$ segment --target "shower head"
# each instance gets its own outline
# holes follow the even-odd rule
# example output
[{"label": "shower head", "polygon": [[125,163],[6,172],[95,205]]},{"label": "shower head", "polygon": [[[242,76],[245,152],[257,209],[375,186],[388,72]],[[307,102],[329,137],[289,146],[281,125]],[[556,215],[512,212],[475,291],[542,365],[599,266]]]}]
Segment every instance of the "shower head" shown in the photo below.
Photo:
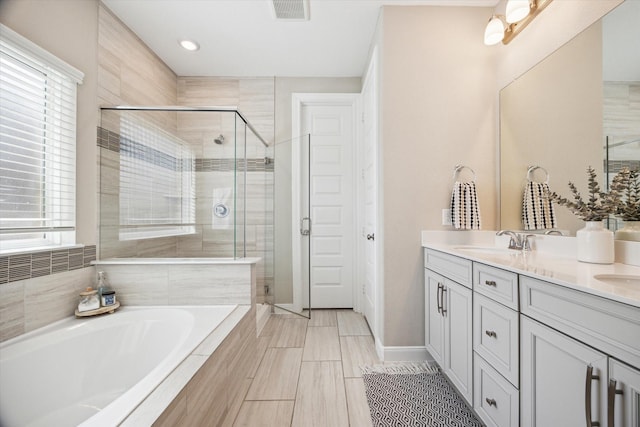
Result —
[{"label": "shower head", "polygon": [[215,137],[214,142],[219,145],[223,144],[225,139],[223,135],[221,134],[216,138]]}]

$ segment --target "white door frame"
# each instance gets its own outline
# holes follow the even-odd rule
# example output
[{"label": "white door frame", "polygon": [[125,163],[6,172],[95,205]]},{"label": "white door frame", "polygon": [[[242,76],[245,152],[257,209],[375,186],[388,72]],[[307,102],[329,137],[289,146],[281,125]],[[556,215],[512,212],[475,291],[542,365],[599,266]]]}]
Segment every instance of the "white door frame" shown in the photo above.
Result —
[{"label": "white door frame", "polygon": [[[361,122],[357,118],[360,114],[360,93],[292,93],[292,139],[298,138],[302,132],[301,113],[303,106],[319,106],[334,105],[351,106],[353,114],[354,134],[354,153],[353,182],[358,186],[356,161],[359,146]],[[302,293],[303,282],[302,277],[302,239],[294,237],[300,236],[299,224],[302,214],[300,204],[301,177],[302,169],[299,161],[301,152],[299,144],[292,144],[291,152],[292,198],[292,239],[293,293],[293,311],[301,312],[303,308]],[[353,296],[354,310],[359,312],[361,295],[360,286],[356,285],[354,277]],[[354,220],[353,240],[357,242],[358,235],[357,231],[360,227],[360,218],[357,214]],[[359,261],[358,246],[354,244],[356,253],[354,259]],[[354,202],[354,212],[358,212],[358,205]]]}]

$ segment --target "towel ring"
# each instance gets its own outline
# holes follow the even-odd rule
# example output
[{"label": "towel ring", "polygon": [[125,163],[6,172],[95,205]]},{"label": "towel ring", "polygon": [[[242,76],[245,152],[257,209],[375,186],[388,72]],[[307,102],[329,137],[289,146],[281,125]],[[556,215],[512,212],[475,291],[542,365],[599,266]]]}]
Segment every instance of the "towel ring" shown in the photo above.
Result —
[{"label": "towel ring", "polygon": [[535,170],[539,169],[543,171],[545,174],[545,179],[544,183],[548,184],[549,182],[549,175],[548,171],[544,168],[540,166],[536,165],[532,166],[529,166],[527,172],[527,180],[529,181],[533,181],[532,178],[532,174]]},{"label": "towel ring", "polygon": [[468,169],[473,175],[473,182],[477,181],[476,180],[476,175],[475,171],[471,168],[467,166],[457,164],[454,168],[454,172],[453,174],[454,180],[457,180],[459,172],[464,169]]}]

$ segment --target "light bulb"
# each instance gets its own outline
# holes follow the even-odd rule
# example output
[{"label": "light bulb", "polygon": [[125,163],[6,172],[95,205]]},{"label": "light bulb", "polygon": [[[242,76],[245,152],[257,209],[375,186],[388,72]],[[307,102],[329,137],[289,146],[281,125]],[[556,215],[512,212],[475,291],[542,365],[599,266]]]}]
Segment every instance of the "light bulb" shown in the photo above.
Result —
[{"label": "light bulb", "polygon": [[180,46],[189,51],[195,51],[199,50],[200,47],[198,43],[192,40],[184,39],[183,40],[179,40],[179,42]]},{"label": "light bulb", "polygon": [[508,0],[506,7],[506,23],[513,23],[518,22],[525,18],[530,12],[530,4],[529,0]]},{"label": "light bulb", "polygon": [[489,21],[486,27],[484,35],[484,41],[485,45],[494,45],[500,42],[504,37],[504,25],[501,19],[494,15]]}]

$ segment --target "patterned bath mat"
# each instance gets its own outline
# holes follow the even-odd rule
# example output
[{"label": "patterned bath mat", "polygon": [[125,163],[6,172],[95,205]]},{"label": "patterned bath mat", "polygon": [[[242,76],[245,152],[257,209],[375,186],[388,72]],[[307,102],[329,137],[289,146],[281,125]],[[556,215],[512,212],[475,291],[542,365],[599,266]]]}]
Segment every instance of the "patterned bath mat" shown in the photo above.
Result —
[{"label": "patterned bath mat", "polygon": [[433,367],[426,364],[403,364],[401,365],[384,365],[362,368],[367,398],[374,427],[426,426],[431,427],[482,427],[483,425],[449,383],[437,367]]}]

